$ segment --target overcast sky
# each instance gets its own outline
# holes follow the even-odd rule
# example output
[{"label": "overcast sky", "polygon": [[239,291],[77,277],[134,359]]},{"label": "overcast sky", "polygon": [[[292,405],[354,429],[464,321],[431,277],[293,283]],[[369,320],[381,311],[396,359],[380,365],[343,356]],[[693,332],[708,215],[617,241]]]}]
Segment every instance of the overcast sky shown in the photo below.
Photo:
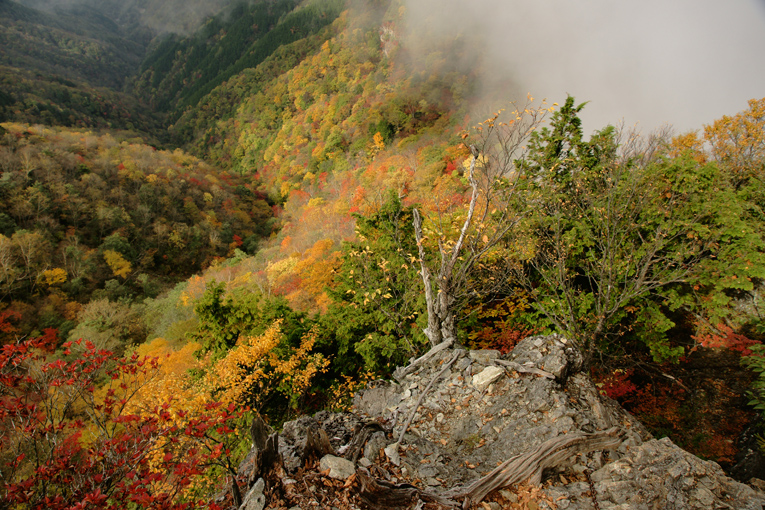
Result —
[{"label": "overcast sky", "polygon": [[511,77],[520,93],[562,102],[568,93],[575,96],[578,102],[590,101],[582,115],[587,131],[624,120],[629,125],[637,123],[644,133],[669,122],[678,131],[698,129],[725,114],[733,114],[746,108],[748,99],[765,97],[765,0],[406,0],[409,21],[414,30],[451,37],[465,28],[481,36],[480,52],[488,57],[490,74],[484,82],[487,91]]}]

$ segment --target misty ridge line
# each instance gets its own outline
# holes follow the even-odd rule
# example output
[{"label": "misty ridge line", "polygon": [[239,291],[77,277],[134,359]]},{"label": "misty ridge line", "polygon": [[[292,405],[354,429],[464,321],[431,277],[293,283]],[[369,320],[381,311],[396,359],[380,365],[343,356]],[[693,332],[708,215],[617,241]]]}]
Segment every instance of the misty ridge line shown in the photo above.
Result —
[{"label": "misty ridge line", "polygon": [[608,0],[584,0],[573,2],[554,0],[406,0],[406,27],[412,52],[423,51],[440,41],[462,37],[474,47],[461,60],[467,64],[481,58],[483,72],[479,78],[480,102],[497,104],[497,98],[505,101],[522,99],[528,94],[559,103],[570,93],[580,102],[590,102],[581,115],[586,132],[611,124],[637,125],[642,131],[652,131],[670,123],[678,131],[695,130],[721,116],[746,109],[748,100],[765,96],[765,68],[761,53],[765,45],[765,3],[760,0],[735,0],[728,2],[678,0],[672,1],[615,2]]},{"label": "misty ridge line", "polygon": [[[569,94],[589,105],[581,114],[586,133],[610,124],[636,125],[639,130],[651,131],[670,124],[677,131],[697,129],[717,118],[746,108],[747,100],[765,95],[765,70],[760,53],[765,46],[765,0],[734,0],[723,3],[707,0],[616,2],[609,0],[581,0],[576,2],[551,0],[393,0],[404,6],[405,14],[401,31],[413,59],[422,58],[436,45],[461,38],[462,54],[449,56],[456,66],[472,69],[481,62],[476,107],[488,111],[514,100],[520,100],[528,94],[559,103]],[[259,0],[15,0],[24,5],[51,12],[62,9],[87,8],[99,11],[125,26],[139,24],[159,35],[171,33],[189,37],[212,16],[226,17],[237,5],[257,3]],[[353,0],[354,8],[365,7],[366,1]]]}]

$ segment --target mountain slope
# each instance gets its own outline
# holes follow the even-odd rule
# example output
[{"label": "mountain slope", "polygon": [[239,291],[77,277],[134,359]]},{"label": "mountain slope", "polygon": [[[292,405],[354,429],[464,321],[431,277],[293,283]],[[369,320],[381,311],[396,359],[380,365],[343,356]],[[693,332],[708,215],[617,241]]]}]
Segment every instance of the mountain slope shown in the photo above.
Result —
[{"label": "mountain slope", "polygon": [[309,36],[334,20],[340,12],[342,2],[338,0],[319,3],[312,3],[296,8],[299,2],[295,0],[281,0],[274,2],[258,2],[251,6],[239,5],[229,14],[217,16],[209,20],[194,36],[188,37],[169,35],[159,42],[142,63],[140,72],[132,85],[136,94],[150,98],[154,107],[161,111],[173,111],[175,118],[183,109],[195,107],[200,100],[217,86],[246,69],[256,67],[282,46]]},{"label": "mountain slope", "polygon": [[111,19],[98,11],[75,6],[54,13],[40,11],[9,0],[0,0],[0,120],[52,125],[136,130],[153,139],[162,137],[159,118],[139,101],[123,91],[127,79],[136,72],[150,39],[138,32],[125,30]]},{"label": "mountain slope", "polygon": [[122,89],[126,79],[136,71],[144,54],[148,40],[133,37],[122,30],[115,22],[96,11],[84,9],[72,9],[51,14],[29,8],[9,0],[0,0],[0,64],[59,76],[66,79],[82,81],[97,87],[109,87],[116,90]]}]

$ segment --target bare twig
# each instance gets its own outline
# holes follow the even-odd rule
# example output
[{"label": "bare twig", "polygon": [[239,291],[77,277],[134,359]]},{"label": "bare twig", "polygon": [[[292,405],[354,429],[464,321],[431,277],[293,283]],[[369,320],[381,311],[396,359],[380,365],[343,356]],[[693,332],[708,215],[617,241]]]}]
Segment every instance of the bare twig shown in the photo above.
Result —
[{"label": "bare twig", "polygon": [[430,382],[420,395],[416,404],[411,412],[408,420],[404,426],[395,445],[396,449],[400,445],[407,430],[411,424],[418,409],[424,397],[428,392],[436,381],[441,377],[460,356],[461,351],[457,350],[454,353],[451,358],[438,373],[434,376]]}]

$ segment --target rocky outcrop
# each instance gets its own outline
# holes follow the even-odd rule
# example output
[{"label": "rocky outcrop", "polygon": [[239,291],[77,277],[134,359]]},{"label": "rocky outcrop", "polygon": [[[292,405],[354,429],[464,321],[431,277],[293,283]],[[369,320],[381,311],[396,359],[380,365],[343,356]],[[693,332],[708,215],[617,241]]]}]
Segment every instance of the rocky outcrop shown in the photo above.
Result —
[{"label": "rocky outcrop", "polygon": [[[716,463],[703,461],[672,444],[668,439],[656,440],[618,404],[600,395],[588,376],[580,371],[582,356],[565,338],[556,335],[524,339],[507,357],[496,351],[442,350],[414,369],[398,371],[396,382],[378,382],[356,396],[354,414],[332,414],[324,412],[286,424],[278,440],[283,472],[262,493],[283,506],[353,508],[447,508],[482,503],[499,507],[533,496],[537,508],[684,508],[763,508],[764,494],[727,477]],[[296,483],[297,477],[321,477],[321,483]],[[526,480],[541,487],[520,489],[517,484]]]},{"label": "rocky outcrop", "polygon": [[[602,510],[611,509],[633,509],[638,510],[660,508],[671,510],[732,508],[739,509],[761,509],[763,502],[762,495],[751,488],[726,477],[719,465],[709,461],[704,461],[674,445],[668,438],[658,440],[653,439],[631,449],[619,459],[606,465],[590,476]],[[591,488],[588,483],[577,482],[560,486],[554,486],[546,490],[560,509],[592,509]]]}]

